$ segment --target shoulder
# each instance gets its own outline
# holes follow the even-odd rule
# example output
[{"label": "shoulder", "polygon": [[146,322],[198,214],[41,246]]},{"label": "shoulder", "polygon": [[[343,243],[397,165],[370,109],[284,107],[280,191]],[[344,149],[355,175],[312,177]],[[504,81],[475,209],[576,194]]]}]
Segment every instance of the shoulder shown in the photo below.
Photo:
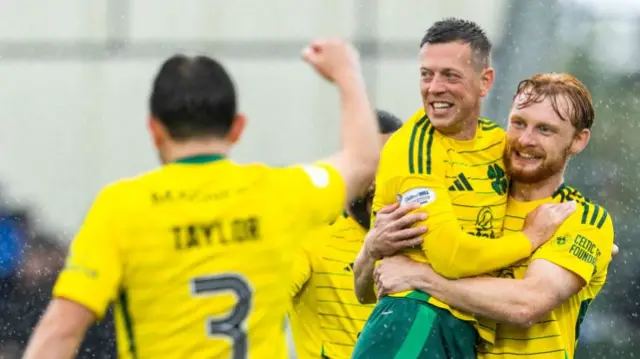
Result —
[{"label": "shoulder", "polygon": [[391,171],[397,173],[398,171],[413,174],[431,174],[433,168],[441,162],[435,161],[435,158],[441,158],[443,149],[435,128],[431,123],[424,110],[420,109],[389,139],[383,148],[380,163],[379,172]]},{"label": "shoulder", "polygon": [[483,144],[487,144],[504,143],[506,138],[506,131],[497,123],[485,118],[480,118],[478,122],[478,129],[480,132],[479,138],[482,140]]},{"label": "shoulder", "polygon": [[478,121],[478,126],[480,130],[486,133],[491,133],[492,135],[499,136],[504,136],[505,132],[505,130],[497,123],[493,121],[486,118],[480,118]]},{"label": "shoulder", "polygon": [[571,186],[564,184],[554,193],[553,198],[561,202],[571,201],[573,200],[577,202],[577,207],[576,211],[572,216],[573,221],[582,225],[592,227],[603,230],[608,229],[613,230],[613,223],[612,218],[608,211],[602,206],[594,202],[582,194],[583,193]]},{"label": "shoulder", "polygon": [[281,168],[272,169],[272,173],[277,177],[276,185],[280,186],[285,182],[290,186],[299,186],[306,187],[311,184],[314,188],[322,189],[327,187],[333,183],[342,182],[342,177],[334,167],[329,164],[322,162],[316,162],[314,163],[293,165]]},{"label": "shoulder", "polygon": [[397,146],[401,147],[405,147],[409,145],[414,141],[419,140],[420,137],[426,137],[433,133],[435,130],[431,124],[424,110],[425,109],[419,109],[407,120],[404,123],[389,139],[385,148],[393,148]]},{"label": "shoulder", "polygon": [[139,187],[139,183],[140,181],[138,177],[133,177],[131,178],[125,178],[114,181],[109,183],[103,187],[101,189],[96,197],[96,202],[111,202],[116,203],[124,199],[135,192],[135,189]]}]

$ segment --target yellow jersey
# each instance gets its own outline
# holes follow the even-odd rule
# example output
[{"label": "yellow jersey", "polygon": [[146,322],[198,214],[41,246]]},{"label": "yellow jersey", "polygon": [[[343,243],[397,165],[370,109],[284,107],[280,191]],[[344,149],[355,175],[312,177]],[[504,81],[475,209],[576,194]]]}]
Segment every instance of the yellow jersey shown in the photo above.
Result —
[{"label": "yellow jersey", "polygon": [[541,204],[576,200],[579,204],[577,209],[558,230],[552,239],[539,248],[532,256],[503,271],[502,276],[523,279],[529,264],[534,260],[543,259],[569,270],[582,278],[586,284],[582,290],[568,299],[531,327],[525,328],[507,324],[498,324],[494,346],[486,345],[478,349],[478,357],[487,359],[531,357],[549,359],[573,359],[579,335],[580,325],[585,316],[590,304],[605,284],[608,265],[611,259],[611,250],[614,239],[614,231],[611,217],[605,209],[587,200],[574,188],[562,185],[552,197],[538,201],[522,202],[510,199],[504,229],[509,232],[521,231],[525,216]]},{"label": "yellow jersey", "polygon": [[[509,182],[504,170],[503,157],[505,142],[505,133],[498,125],[485,119],[479,119],[475,137],[468,141],[459,141],[441,134],[431,124],[424,111],[419,109],[386,143],[382,151],[376,182],[376,191],[373,202],[374,213],[384,206],[398,201],[401,205],[405,203],[420,203],[429,216],[423,224],[429,229],[420,248],[405,251],[410,258],[419,262],[430,263],[435,271],[448,278],[457,278],[483,274],[509,265],[530,255],[532,247],[529,240],[520,232],[501,238],[506,208]],[[495,326],[479,324],[472,315],[450,308],[447,304],[431,297],[428,302],[451,312],[455,317],[475,323],[479,336],[492,343]],[[415,291],[392,294],[392,296],[422,298],[421,293]]]},{"label": "yellow jersey", "polygon": [[239,165],[220,156],[203,155],[186,158],[137,177],[119,181],[103,189],[93,204],[70,248],[68,260],[55,285],[54,296],[76,302],[88,308],[100,319],[111,301],[115,302],[116,330],[119,358],[286,358],[285,321],[288,304],[289,277],[296,242],[310,229],[332,222],[344,207],[345,190],[344,181],[336,170],[326,165],[295,166],[286,168],[272,168],[259,164]]},{"label": "yellow jersey", "polygon": [[301,254],[294,259],[293,279],[291,288],[292,306],[290,317],[294,340],[299,359],[317,359],[321,357],[333,359],[349,359],[359,334],[372,311],[374,306],[361,304],[357,300],[354,288],[353,263],[362,245],[366,232],[355,220],[345,214],[336,220],[334,224],[319,233],[317,238],[308,242]]}]

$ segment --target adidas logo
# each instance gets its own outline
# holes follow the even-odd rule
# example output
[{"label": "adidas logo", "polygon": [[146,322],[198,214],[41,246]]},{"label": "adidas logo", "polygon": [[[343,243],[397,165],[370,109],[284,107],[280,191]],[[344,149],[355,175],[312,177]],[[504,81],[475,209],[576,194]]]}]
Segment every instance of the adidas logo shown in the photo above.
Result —
[{"label": "adidas logo", "polygon": [[473,189],[469,182],[463,173],[460,173],[455,180],[453,185],[448,188],[449,191],[473,191]]}]

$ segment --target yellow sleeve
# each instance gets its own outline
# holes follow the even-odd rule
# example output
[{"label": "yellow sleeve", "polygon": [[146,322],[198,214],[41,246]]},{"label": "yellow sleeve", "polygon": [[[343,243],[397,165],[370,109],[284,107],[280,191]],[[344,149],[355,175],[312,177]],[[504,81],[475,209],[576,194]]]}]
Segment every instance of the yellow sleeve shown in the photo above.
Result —
[{"label": "yellow sleeve", "polygon": [[118,203],[113,198],[111,187],[108,187],[100,193],[90,209],[79,231],[71,244],[65,265],[57,280],[53,292],[53,296],[67,299],[82,305],[91,310],[95,315],[97,319],[101,319],[110,303],[115,297],[121,281],[122,273],[122,264],[116,240],[115,219],[114,203]]},{"label": "yellow sleeve", "polygon": [[569,270],[582,278],[586,284],[590,282],[594,274],[600,270],[607,267],[611,259],[611,252],[614,241],[614,230],[611,218],[607,213],[601,227],[580,221],[567,220],[558,230],[554,238],[543,245],[532,255],[532,260],[543,259]]},{"label": "yellow sleeve", "polygon": [[462,230],[455,216],[449,194],[444,182],[444,177],[440,178],[432,175],[422,176],[408,176],[398,181],[398,187],[399,199],[401,204],[416,202],[422,204],[421,210],[426,212],[428,217],[425,221],[416,225],[424,225],[429,229],[424,238],[422,247],[430,264],[437,273],[449,278],[458,278],[478,275],[505,267],[531,255],[532,246],[529,240],[523,233],[519,232],[495,239],[486,239],[466,233]]},{"label": "yellow sleeve", "polygon": [[[428,214],[426,221],[415,225],[426,225],[428,231],[424,238],[423,249],[429,262],[437,273],[449,278],[458,278],[483,274],[509,265],[529,256],[532,250],[531,243],[524,234],[518,233],[495,239],[480,238],[463,232],[456,218],[446,184],[446,151],[431,138],[433,131],[426,129],[431,134],[422,136],[419,121],[415,129],[403,136],[394,135],[384,146],[376,179],[376,191],[373,202],[372,216],[384,206],[398,201],[402,204],[415,202],[422,205],[421,210]],[[409,153],[409,160],[404,160]]]},{"label": "yellow sleeve", "polygon": [[302,290],[311,276],[312,270],[312,264],[310,256],[312,254],[305,248],[300,250],[294,258],[292,269],[290,292],[290,298],[292,299],[296,297]]},{"label": "yellow sleeve", "polygon": [[346,187],[343,179],[339,172],[332,166],[324,163],[316,163],[311,165],[300,165],[282,169],[282,176],[278,184],[279,192],[282,196],[278,200],[286,198],[290,213],[302,221],[302,225],[306,227],[332,223],[344,209],[346,194]]}]

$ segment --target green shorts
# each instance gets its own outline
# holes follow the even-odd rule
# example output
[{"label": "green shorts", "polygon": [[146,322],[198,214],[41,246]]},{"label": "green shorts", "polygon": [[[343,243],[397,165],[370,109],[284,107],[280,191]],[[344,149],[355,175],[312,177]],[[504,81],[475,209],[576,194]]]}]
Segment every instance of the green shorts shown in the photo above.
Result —
[{"label": "green shorts", "polygon": [[[413,299],[409,297],[384,297],[378,303],[366,323],[358,339],[352,355],[352,359],[375,359],[379,358],[390,359],[476,359],[476,353],[477,333],[471,324],[456,318],[447,311],[432,305],[422,300]],[[414,291],[416,295],[425,298],[425,293]]]}]

